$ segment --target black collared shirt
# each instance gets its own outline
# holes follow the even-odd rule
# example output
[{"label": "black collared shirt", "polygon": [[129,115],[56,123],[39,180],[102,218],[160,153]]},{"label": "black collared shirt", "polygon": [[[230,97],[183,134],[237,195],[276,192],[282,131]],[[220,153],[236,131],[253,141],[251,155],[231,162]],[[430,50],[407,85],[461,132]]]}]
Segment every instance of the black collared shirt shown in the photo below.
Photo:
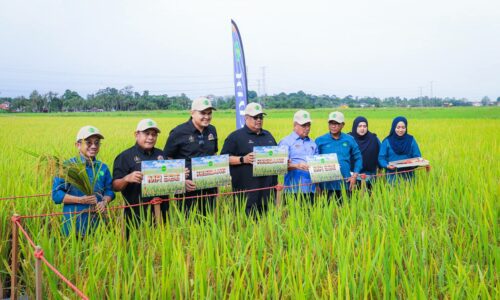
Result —
[{"label": "black collared shirt", "polygon": [[[215,155],[218,151],[218,139],[216,129],[213,125],[210,125],[201,132],[194,126],[192,119],[189,119],[187,122],[183,123],[172,129],[170,133],[164,148],[165,157],[176,159],[186,159],[186,168],[191,169],[191,158]],[[188,178],[189,180],[191,177],[191,171]]]},{"label": "black collared shirt", "polygon": [[[119,154],[115,159],[113,167],[113,181],[117,179],[122,179],[127,175],[135,171],[141,171],[141,161],[161,160],[165,159],[162,151],[156,147],[149,151],[145,151],[135,143],[135,145]],[[153,197],[143,198],[141,196],[141,184],[133,183],[129,183],[121,193],[128,202],[130,204],[138,204],[138,203],[150,201]]]},{"label": "black collared shirt", "polygon": [[[227,137],[221,150],[221,154],[228,154],[231,156],[243,156],[254,151],[253,150],[253,146],[276,146],[277,144],[274,138],[270,132],[266,130],[263,130],[258,134],[252,131],[245,125],[244,127],[233,132]],[[232,179],[232,185],[234,189],[241,190],[258,188],[272,186],[277,184],[277,176],[269,176],[253,177],[253,164],[243,164],[239,165],[230,165],[230,171]]]}]

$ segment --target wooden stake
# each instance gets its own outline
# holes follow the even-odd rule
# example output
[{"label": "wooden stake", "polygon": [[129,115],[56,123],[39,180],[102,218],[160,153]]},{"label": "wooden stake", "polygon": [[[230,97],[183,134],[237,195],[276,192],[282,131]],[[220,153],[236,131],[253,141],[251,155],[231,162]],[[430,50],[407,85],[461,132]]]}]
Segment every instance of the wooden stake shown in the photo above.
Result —
[{"label": "wooden stake", "polygon": [[36,300],[41,300],[43,299],[42,294],[42,277],[41,260],[41,256],[43,256],[43,252],[41,247],[36,245],[35,250],[35,266],[36,286]]},{"label": "wooden stake", "polygon": [[18,214],[14,214],[11,219],[12,233],[11,266],[11,299],[13,300],[17,299],[17,282],[19,263],[18,259],[19,257],[19,239],[18,232],[19,234],[18,227],[16,223],[20,219]]}]

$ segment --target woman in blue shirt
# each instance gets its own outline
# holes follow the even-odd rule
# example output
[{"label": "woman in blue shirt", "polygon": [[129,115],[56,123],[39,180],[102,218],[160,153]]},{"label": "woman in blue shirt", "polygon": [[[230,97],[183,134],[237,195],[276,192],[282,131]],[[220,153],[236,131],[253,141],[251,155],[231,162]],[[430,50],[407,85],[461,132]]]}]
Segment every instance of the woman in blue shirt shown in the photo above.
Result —
[{"label": "woman in blue shirt", "polygon": [[86,126],[81,128],[77,135],[76,142],[76,146],[79,151],[79,156],[69,160],[69,163],[85,163],[85,169],[91,183],[94,182],[94,178],[97,177],[93,191],[94,195],[86,195],[79,189],[66,182],[64,178],[58,177],[54,178],[52,193],[52,199],[57,204],[63,204],[64,219],[63,224],[63,231],[67,236],[70,232],[72,223],[74,223],[76,232],[83,236],[86,235],[88,228],[94,228],[97,224],[98,218],[93,213],[83,212],[90,209],[95,209],[100,213],[105,211],[107,204],[115,198],[115,194],[112,190],[112,179],[110,171],[106,164],[96,160],[96,156],[99,151],[100,145],[100,140],[104,138],[100,133],[98,129],[92,126]]},{"label": "woman in blue shirt", "polygon": [[399,116],[393,120],[390,132],[388,136],[382,142],[378,158],[380,166],[386,169],[386,171],[388,182],[393,183],[397,176],[407,180],[408,180],[414,177],[414,171],[395,174],[397,172],[412,170],[414,167],[396,169],[394,166],[389,165],[389,162],[417,157],[421,157],[421,153],[414,137],[408,134],[407,129],[408,123],[406,117]]}]

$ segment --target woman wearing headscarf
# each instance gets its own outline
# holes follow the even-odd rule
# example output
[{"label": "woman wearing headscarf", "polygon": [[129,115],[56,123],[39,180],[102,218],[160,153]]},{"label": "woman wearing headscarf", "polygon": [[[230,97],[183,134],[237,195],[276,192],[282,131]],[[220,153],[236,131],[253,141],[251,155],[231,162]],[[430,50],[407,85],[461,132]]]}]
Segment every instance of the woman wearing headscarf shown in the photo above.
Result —
[{"label": "woman wearing headscarf", "polygon": [[[362,169],[359,174],[364,174],[368,175],[367,180],[367,188],[371,191],[372,183],[372,177],[369,175],[376,175],[378,166],[378,156],[381,144],[380,141],[376,135],[368,130],[368,122],[365,117],[359,116],[354,120],[351,132],[349,134],[354,138],[360,149],[362,157]],[[358,179],[358,184],[360,183]]]},{"label": "woman wearing headscarf", "polygon": [[407,129],[408,123],[406,117],[398,116],[393,121],[389,135],[383,140],[378,158],[380,166],[386,169],[386,174],[393,174],[388,176],[388,182],[393,183],[397,176],[408,180],[414,177],[414,172],[408,172],[397,174],[397,175],[393,173],[415,169],[413,167],[396,169],[394,166],[389,165],[389,162],[418,157],[422,157],[417,143],[413,136],[408,134]]}]

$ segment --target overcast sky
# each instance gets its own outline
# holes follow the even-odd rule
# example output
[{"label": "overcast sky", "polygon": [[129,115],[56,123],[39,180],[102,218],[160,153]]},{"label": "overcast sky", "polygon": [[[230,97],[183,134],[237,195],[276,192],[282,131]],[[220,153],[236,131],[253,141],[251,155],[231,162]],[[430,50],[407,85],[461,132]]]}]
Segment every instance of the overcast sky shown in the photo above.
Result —
[{"label": "overcast sky", "polygon": [[137,91],[149,90],[151,94],[177,95],[184,92],[191,97],[210,94],[233,95],[231,19],[236,20],[242,36],[248,71],[249,89],[264,93],[263,67],[265,67],[265,91],[269,94],[302,90],[307,93],[333,95],[418,97],[421,89],[423,96],[455,97],[476,100],[488,95],[493,101],[500,96],[500,0],[420,0],[320,1],[314,0],[290,1],[257,0],[241,1],[178,0],[173,1],[141,0],[134,1],[80,0],[0,0],[0,96],[28,95],[34,88],[43,93],[53,91],[61,94],[66,89],[76,90],[83,96],[109,86],[119,88],[130,85]]}]

